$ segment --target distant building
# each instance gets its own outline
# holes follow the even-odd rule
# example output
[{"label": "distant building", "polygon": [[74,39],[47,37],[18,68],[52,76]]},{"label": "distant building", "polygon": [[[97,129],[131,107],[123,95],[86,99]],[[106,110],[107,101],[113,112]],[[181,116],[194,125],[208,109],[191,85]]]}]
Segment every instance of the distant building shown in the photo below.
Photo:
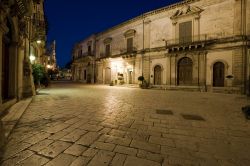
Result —
[{"label": "distant building", "polygon": [[70,69],[62,68],[64,69],[60,69],[59,72],[59,78],[63,80],[72,80],[72,74]]},{"label": "distant building", "polygon": [[107,30],[91,36],[76,44],[73,50],[72,57],[73,61],[72,72],[74,80],[89,83],[97,83],[108,84],[112,82],[116,84],[138,84],[138,76],[143,76],[150,85],[149,86],[170,89],[185,89],[218,92],[249,93],[249,87],[250,69],[249,65],[250,59],[250,0],[208,0],[187,0],[171,5],[149,12],[120,24]]},{"label": "distant building", "polygon": [[46,58],[44,61],[44,65],[45,65],[47,69],[56,70],[57,68],[56,53],[56,42],[55,40],[50,44],[49,44],[48,48],[47,46]]},{"label": "distant building", "polygon": [[1,0],[0,3],[0,114],[9,107],[15,103],[19,100],[25,97],[31,96],[35,94],[34,86],[33,82],[31,64],[37,63],[41,63],[41,61],[44,57],[45,53],[46,27],[46,20],[44,16],[44,0],[21,0],[15,1],[5,0]]}]

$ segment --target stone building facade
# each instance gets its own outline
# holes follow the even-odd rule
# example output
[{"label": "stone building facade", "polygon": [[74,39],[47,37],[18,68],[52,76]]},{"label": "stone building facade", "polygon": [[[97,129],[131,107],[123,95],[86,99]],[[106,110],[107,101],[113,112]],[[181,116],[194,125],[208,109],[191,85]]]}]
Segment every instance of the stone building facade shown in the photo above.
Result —
[{"label": "stone building facade", "polygon": [[[107,30],[94,35],[76,44],[72,52],[73,60],[72,70],[74,80],[90,83],[95,83],[108,84],[112,82],[115,84],[138,84],[138,76],[143,76],[152,87],[158,87],[166,89],[187,89],[205,91],[239,93],[249,93],[249,84],[250,70],[249,66],[250,58],[250,0],[187,0],[155,10],[144,14]],[[91,45],[92,54],[85,54],[86,50]]]},{"label": "stone building facade", "polygon": [[46,31],[44,15],[43,0],[1,0],[0,3],[0,95],[0,114],[9,107],[15,103],[19,100],[25,97],[31,96],[35,94],[32,74],[31,63],[41,63],[44,58],[44,54],[45,50],[44,48],[45,44]]}]

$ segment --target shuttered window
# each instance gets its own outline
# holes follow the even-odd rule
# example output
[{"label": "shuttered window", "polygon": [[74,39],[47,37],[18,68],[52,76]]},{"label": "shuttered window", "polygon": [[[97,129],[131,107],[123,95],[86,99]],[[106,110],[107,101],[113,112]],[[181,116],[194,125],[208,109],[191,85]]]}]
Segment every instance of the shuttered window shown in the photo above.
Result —
[{"label": "shuttered window", "polygon": [[88,55],[91,55],[92,50],[91,46],[88,46]]},{"label": "shuttered window", "polygon": [[128,38],[127,41],[127,52],[129,53],[133,51],[133,38]]},{"label": "shuttered window", "polygon": [[192,42],[192,21],[187,21],[189,22],[184,22],[179,24],[179,37],[180,43],[185,43]]},{"label": "shuttered window", "polygon": [[111,54],[111,49],[110,44],[107,44],[105,47],[105,54],[106,56],[110,56]]}]

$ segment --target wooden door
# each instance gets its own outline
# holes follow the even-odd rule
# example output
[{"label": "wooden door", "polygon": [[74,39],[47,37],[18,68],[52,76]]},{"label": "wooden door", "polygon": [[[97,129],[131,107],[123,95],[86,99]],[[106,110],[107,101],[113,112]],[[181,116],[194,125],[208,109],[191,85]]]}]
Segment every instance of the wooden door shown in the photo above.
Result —
[{"label": "wooden door", "polygon": [[221,62],[216,62],[213,67],[213,86],[216,87],[224,87],[225,70],[224,64]]},{"label": "wooden door", "polygon": [[110,84],[111,82],[111,69],[110,68],[106,68],[105,71],[105,84]]},{"label": "wooden door", "polygon": [[182,58],[179,62],[178,65],[178,85],[192,85],[192,70],[193,66],[192,61],[190,58],[184,57],[186,58]]},{"label": "wooden door", "polygon": [[162,70],[161,66],[157,65],[156,67],[155,65],[154,72],[154,84],[157,85],[161,85],[162,84],[161,81]]}]

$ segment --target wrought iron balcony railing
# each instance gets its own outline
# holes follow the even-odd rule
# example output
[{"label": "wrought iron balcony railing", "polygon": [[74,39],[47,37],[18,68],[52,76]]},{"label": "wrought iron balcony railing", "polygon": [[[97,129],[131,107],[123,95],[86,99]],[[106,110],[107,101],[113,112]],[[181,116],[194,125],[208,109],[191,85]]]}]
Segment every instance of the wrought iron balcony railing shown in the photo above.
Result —
[{"label": "wrought iron balcony railing", "polygon": [[107,53],[105,52],[101,52],[100,55],[100,57],[104,58],[105,57],[110,57],[112,55],[111,52]]},{"label": "wrought iron balcony railing", "polygon": [[122,49],[121,48],[120,53],[123,54],[133,54],[137,52],[137,48],[135,47],[128,47],[130,48]]},{"label": "wrought iron balcony railing", "polygon": [[198,43],[205,42],[208,40],[208,36],[205,34],[206,35],[191,36],[182,38],[178,38],[169,40],[166,40],[166,47],[171,47],[179,45],[186,45],[194,43]]},{"label": "wrought iron balcony railing", "polygon": [[73,59],[76,60],[86,57],[90,56],[94,56],[94,52],[84,52],[86,53],[79,54],[77,57],[73,56]]},{"label": "wrought iron balcony railing", "polygon": [[175,47],[192,45],[201,44],[207,44],[217,42],[226,42],[231,41],[229,42],[236,41],[240,41],[245,39],[247,37],[243,35],[227,35],[219,33],[215,34],[206,34],[195,36],[184,38],[180,38],[168,40],[164,41],[166,42],[166,48],[170,48]]}]

